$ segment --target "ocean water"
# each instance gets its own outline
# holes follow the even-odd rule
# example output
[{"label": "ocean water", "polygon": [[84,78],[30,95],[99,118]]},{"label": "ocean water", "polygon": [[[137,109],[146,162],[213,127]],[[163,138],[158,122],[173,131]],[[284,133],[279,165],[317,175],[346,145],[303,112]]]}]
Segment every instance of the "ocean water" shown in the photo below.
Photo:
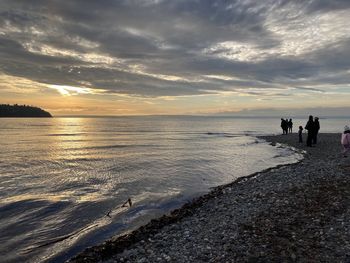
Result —
[{"label": "ocean water", "polygon": [[[280,120],[276,118],[245,118],[176,116],[79,118],[63,118],[41,119],[30,118],[18,119],[5,118],[0,120],[0,262],[23,262],[64,261],[89,246],[97,244],[114,235],[120,235],[138,227],[151,219],[180,206],[194,197],[207,192],[213,187],[231,182],[240,177],[277,165],[291,163],[302,158],[290,148],[274,147],[254,136],[259,135],[280,133]],[[341,119],[321,119],[321,132],[341,132],[347,120]],[[294,119],[294,127],[305,124],[307,119]],[[129,198],[132,202],[132,206],[121,207]]]}]

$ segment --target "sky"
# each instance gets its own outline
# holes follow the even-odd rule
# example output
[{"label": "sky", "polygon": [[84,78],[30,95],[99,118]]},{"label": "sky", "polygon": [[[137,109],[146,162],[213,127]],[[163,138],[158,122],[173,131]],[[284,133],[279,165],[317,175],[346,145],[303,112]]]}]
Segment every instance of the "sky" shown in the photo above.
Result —
[{"label": "sky", "polygon": [[203,0],[0,0],[0,103],[12,103],[35,105],[43,108],[55,115],[132,115],[155,114],[226,114],[244,112],[265,112],[269,110],[322,108],[325,112],[340,108],[341,115],[349,113],[350,85],[350,0],[237,0],[227,1]]}]

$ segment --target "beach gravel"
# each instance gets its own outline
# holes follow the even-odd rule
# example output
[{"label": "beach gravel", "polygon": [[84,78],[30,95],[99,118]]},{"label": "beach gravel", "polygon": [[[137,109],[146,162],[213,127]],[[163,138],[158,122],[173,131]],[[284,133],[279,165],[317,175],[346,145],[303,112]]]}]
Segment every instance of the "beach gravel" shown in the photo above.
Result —
[{"label": "beach gravel", "polygon": [[320,134],[318,145],[310,148],[298,143],[297,134],[275,136],[261,137],[274,145],[282,144],[292,146],[298,151],[304,151],[304,159],[298,163],[270,169],[236,181],[230,184],[219,187],[168,215],[162,217],[127,235],[88,249],[69,261],[72,262],[208,262],[350,262],[350,157],[344,159],[341,154],[340,134]]}]

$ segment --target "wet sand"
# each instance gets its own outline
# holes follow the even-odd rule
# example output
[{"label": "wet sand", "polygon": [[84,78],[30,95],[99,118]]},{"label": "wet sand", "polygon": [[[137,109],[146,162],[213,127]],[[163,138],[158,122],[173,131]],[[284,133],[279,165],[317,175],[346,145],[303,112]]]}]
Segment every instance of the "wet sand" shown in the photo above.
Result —
[{"label": "wet sand", "polygon": [[297,134],[262,137],[276,147],[291,146],[304,154],[304,159],[298,163],[269,169],[237,180],[233,183],[215,188],[209,193],[158,219],[152,221],[143,227],[127,235],[109,240],[98,246],[89,248],[69,261],[72,262],[350,262],[350,157],[344,159],[341,154],[340,134],[320,134],[318,144],[314,147],[310,148],[298,143]]}]

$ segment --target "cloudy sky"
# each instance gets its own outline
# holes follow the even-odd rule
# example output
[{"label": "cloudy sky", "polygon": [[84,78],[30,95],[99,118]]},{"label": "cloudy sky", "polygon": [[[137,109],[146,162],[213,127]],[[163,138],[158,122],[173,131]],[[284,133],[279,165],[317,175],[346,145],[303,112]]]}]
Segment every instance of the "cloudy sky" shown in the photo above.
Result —
[{"label": "cloudy sky", "polygon": [[105,115],[134,114],[199,114],[262,109],[336,107],[348,107],[350,95],[350,0],[241,0],[225,1],[203,0],[0,0],[0,103],[22,103],[40,106],[57,115],[82,114]]}]

